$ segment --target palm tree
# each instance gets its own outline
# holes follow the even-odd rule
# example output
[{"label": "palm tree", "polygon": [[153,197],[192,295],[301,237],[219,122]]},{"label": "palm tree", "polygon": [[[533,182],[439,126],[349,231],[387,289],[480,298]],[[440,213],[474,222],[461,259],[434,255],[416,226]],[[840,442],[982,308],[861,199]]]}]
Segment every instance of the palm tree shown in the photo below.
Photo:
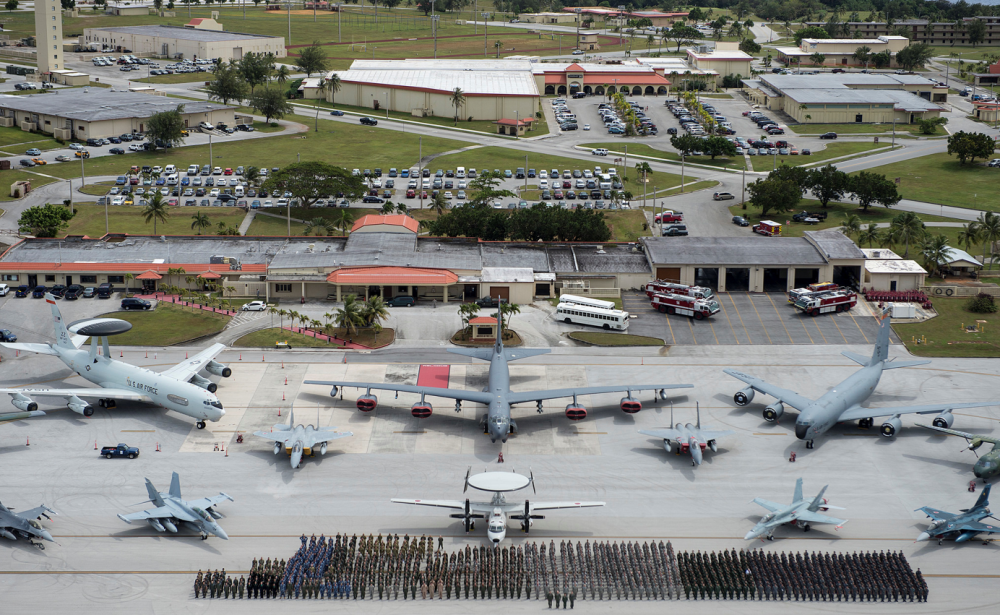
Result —
[{"label": "palm tree", "polygon": [[926,233],[925,228],[923,223],[915,213],[911,212],[902,212],[892,219],[888,233],[894,243],[903,243],[905,246],[904,258],[907,258],[910,244],[915,242],[923,237]]},{"label": "palm tree", "polygon": [[126,282],[126,296],[129,296],[128,291],[131,285],[131,283],[135,278],[134,274],[130,273],[126,273],[124,277]]},{"label": "palm tree", "polygon": [[439,191],[429,203],[429,209],[436,212],[440,216],[447,210],[448,204],[442,193]]},{"label": "palm tree", "polygon": [[494,45],[497,51],[496,52],[496,57],[498,60],[501,51],[503,47],[503,42],[499,40],[498,40],[496,41],[495,41]]},{"label": "palm tree", "polygon": [[340,209],[339,214],[336,216],[334,221],[335,227],[347,233],[348,229],[353,225],[354,221],[353,215],[349,211],[348,209]]},{"label": "palm tree", "polygon": [[873,245],[882,241],[883,234],[876,223],[870,223],[866,229],[862,230],[858,233],[858,243],[861,244],[868,243],[869,248],[873,248]]},{"label": "palm tree", "polygon": [[283,64],[275,71],[275,78],[278,83],[283,85],[287,80],[291,73],[287,66]]},{"label": "palm tree", "polygon": [[[975,221],[965,225],[957,235],[957,242],[959,246],[964,247],[966,251],[971,251],[974,246],[978,246],[981,242],[981,233],[979,226]],[[985,251],[984,258],[985,260]]]},{"label": "palm tree", "polygon": [[365,302],[361,311],[364,322],[366,326],[371,327],[377,332],[381,330],[381,322],[389,317],[389,312],[385,303],[381,296],[373,295]]},{"label": "palm tree", "polygon": [[454,124],[456,127],[459,116],[459,109],[465,105],[466,97],[462,89],[457,87],[451,92],[450,98],[451,106],[455,107]]},{"label": "palm tree", "polygon": [[327,90],[331,95],[331,104],[335,105],[335,101],[334,101],[336,93],[339,92],[342,87],[342,81],[338,73],[332,73],[327,80]]},{"label": "palm tree", "polygon": [[284,309],[280,309],[276,310],[276,312],[279,316],[279,328],[283,328],[283,318],[288,315],[288,311]]},{"label": "palm tree", "polygon": [[256,166],[248,166],[244,172],[244,179],[249,185],[254,186],[258,181],[260,177],[260,168]]},{"label": "palm tree", "polygon": [[314,232],[315,232],[317,236],[324,232],[328,235],[332,234],[335,229],[334,224],[328,220],[322,217],[315,217],[307,223],[303,231],[303,235],[309,235]]},{"label": "palm tree", "polygon": [[942,265],[948,260],[949,254],[948,237],[939,234],[934,236],[926,237],[921,247],[921,252],[924,258],[925,267],[932,275],[935,273],[941,274]]},{"label": "palm tree", "polygon": [[872,49],[869,46],[865,45],[857,48],[852,55],[853,58],[864,65],[865,69],[867,69],[871,56]]},{"label": "palm tree", "polygon": [[157,221],[161,221],[165,222],[169,216],[166,202],[160,192],[156,191],[147,201],[146,206],[142,209],[141,214],[147,224],[152,220],[154,224],[154,236],[156,233]]},{"label": "palm tree", "polygon": [[362,304],[357,301],[356,295],[350,294],[345,297],[343,308],[338,308],[336,313],[335,320],[337,326],[349,335],[353,335],[357,331],[357,327],[363,323],[362,312]]},{"label": "palm tree", "polygon": [[[993,243],[1000,241],[1000,215],[990,212],[983,212],[976,222],[977,228],[980,234],[980,240],[984,242],[983,249],[983,259],[985,264],[987,248],[992,252]],[[992,258],[989,267],[992,270]]]},{"label": "palm tree", "polygon": [[314,331],[314,337],[316,337],[316,332],[320,330],[323,324],[322,322],[316,319],[310,319],[309,324],[310,328]]},{"label": "palm tree", "polygon": [[208,216],[203,212],[199,212],[192,216],[191,217],[193,221],[190,228],[198,230],[197,234],[201,235],[202,230],[212,226]]},{"label": "palm tree", "polygon": [[861,232],[861,219],[856,214],[852,214],[843,222],[840,228],[841,232],[848,237],[852,238]]},{"label": "palm tree", "polygon": [[315,115],[315,132],[318,132],[318,118],[319,110],[318,103],[320,98],[324,98],[329,88],[329,82],[321,76],[319,80],[319,84],[317,88],[317,97],[314,101]]}]

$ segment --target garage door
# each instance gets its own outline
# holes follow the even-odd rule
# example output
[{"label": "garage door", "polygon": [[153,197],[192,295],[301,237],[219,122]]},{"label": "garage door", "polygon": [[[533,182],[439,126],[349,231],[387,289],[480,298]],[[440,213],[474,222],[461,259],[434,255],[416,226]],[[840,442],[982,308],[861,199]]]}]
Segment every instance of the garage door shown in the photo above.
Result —
[{"label": "garage door", "polygon": [[509,301],[510,290],[508,286],[500,287],[494,287],[490,286],[490,295],[492,298],[506,300],[504,301]]},{"label": "garage door", "polygon": [[656,278],[659,280],[676,283],[680,283],[680,268],[674,268],[660,267],[656,269]]}]

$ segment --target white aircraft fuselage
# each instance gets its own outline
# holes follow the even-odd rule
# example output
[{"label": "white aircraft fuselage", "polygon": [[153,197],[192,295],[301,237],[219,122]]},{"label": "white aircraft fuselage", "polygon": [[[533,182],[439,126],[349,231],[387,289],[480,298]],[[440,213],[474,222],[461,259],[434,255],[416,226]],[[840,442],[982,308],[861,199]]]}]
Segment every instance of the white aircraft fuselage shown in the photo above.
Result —
[{"label": "white aircraft fuselage", "polygon": [[795,430],[796,437],[801,440],[811,440],[824,433],[838,422],[839,417],[848,409],[860,404],[869,398],[880,381],[883,370],[883,362],[863,367],[808,406],[799,410]]}]

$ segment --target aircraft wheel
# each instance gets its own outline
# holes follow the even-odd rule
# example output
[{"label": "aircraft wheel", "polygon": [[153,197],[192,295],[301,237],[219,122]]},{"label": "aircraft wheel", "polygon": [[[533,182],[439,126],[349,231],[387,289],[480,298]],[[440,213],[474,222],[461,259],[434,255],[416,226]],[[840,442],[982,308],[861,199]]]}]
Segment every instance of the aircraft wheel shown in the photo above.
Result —
[{"label": "aircraft wheel", "polygon": [[806,523],[803,527],[803,531],[806,532],[810,531],[811,530],[811,526],[807,524]]},{"label": "aircraft wheel", "polygon": [[200,429],[205,429],[206,425],[206,422],[204,421],[198,421],[196,424],[197,428]]}]

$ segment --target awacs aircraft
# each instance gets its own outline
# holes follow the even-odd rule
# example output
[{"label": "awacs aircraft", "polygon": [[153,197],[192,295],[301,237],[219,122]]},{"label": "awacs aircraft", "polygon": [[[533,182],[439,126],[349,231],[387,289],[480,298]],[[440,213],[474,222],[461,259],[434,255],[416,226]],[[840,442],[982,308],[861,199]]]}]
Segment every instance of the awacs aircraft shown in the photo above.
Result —
[{"label": "awacs aircraft", "polygon": [[[1000,439],[988,436],[958,431],[936,426],[923,425],[918,423],[918,426],[940,432],[965,438],[969,443],[967,450],[972,450],[978,458],[973,467],[973,474],[985,483],[987,479],[1000,474]],[[984,443],[993,444],[992,450],[980,456],[975,451]]]},{"label": "awacs aircraft", "polygon": [[827,486],[822,489],[816,497],[807,499],[803,497],[802,480],[800,477],[796,483],[792,504],[785,506],[756,497],[752,502],[760,505],[769,511],[745,537],[746,541],[766,535],[767,540],[773,540],[773,529],[781,525],[789,524],[801,527],[805,532],[811,529],[810,523],[827,524],[835,524],[838,531],[847,521],[820,514],[816,511],[825,511],[832,508],[842,510],[842,508],[829,505],[823,497]]},{"label": "awacs aircraft", "polygon": [[[117,400],[141,401],[155,404],[197,419],[198,429],[206,428],[205,420],[218,421],[225,413],[222,405],[214,394],[217,384],[198,374],[203,369],[214,376],[229,377],[232,371],[229,367],[213,360],[226,346],[217,344],[163,372],[157,372],[112,359],[107,336],[128,331],[132,323],[112,318],[87,319],[64,325],[53,295],[46,294],[46,300],[50,305],[55,327],[56,343],[2,343],[7,348],[56,356],[80,376],[102,388],[52,389],[0,389],[0,393],[9,394],[15,407],[28,412],[38,410],[33,397],[62,397],[72,411],[90,417],[95,409],[84,399],[98,399],[100,407],[115,408]],[[80,349],[88,337],[92,338],[89,350]],[[103,355],[98,354],[98,343],[103,344]]]},{"label": "awacs aircraft", "polygon": [[256,431],[253,435],[275,441],[274,448],[274,454],[278,454],[283,450],[289,455],[292,468],[299,468],[303,454],[313,456],[317,445],[319,445],[319,455],[325,455],[328,441],[346,437],[353,436],[353,432],[338,432],[333,428],[319,428],[311,425],[305,426],[301,424],[296,426],[294,422],[294,410],[291,410],[289,424],[274,424],[274,431]]},{"label": "awacs aircraft", "polygon": [[[673,429],[651,430],[639,430],[639,433],[657,438],[662,438],[664,446],[667,452],[675,452],[676,454],[689,453],[694,466],[701,465],[705,448],[710,448],[714,453],[717,449],[716,439],[721,437],[736,434],[732,430],[720,431],[703,430],[700,421],[700,408],[696,408],[698,422],[694,425],[688,423],[684,425],[677,423]],[[671,406],[671,423],[673,423],[673,410]]]},{"label": "awacs aircraft", "polygon": [[738,406],[745,406],[753,400],[755,390],[778,399],[763,410],[763,418],[769,422],[777,422],[783,414],[785,404],[800,411],[796,420],[795,434],[798,439],[805,440],[807,448],[812,448],[814,438],[824,433],[836,423],[858,420],[860,429],[871,428],[875,417],[890,417],[880,427],[880,434],[889,439],[902,429],[901,414],[925,414],[941,413],[933,421],[935,426],[950,427],[954,420],[952,409],[989,406],[1000,404],[996,401],[965,403],[945,403],[877,408],[868,408],[860,406],[873,392],[885,370],[928,364],[929,360],[891,361],[887,359],[890,331],[890,319],[887,310],[882,317],[874,350],[870,358],[848,351],[840,353],[863,367],[815,401],[792,391],[777,387],[757,378],[732,369],[722,371],[750,385],[733,396]]},{"label": "awacs aircraft", "polygon": [[51,509],[43,505],[23,512],[17,513],[0,503],[0,536],[9,540],[17,540],[17,536],[27,539],[30,543],[41,550],[45,548],[43,544],[34,542],[33,539],[38,538],[51,542],[55,541],[49,532],[41,526],[38,520],[42,517],[50,519],[47,513],[58,514]]},{"label": "awacs aircraft", "polygon": [[445,388],[377,383],[308,380],[303,383],[332,386],[330,396],[336,396],[339,387],[363,388],[367,391],[356,400],[357,408],[363,412],[372,412],[377,406],[377,397],[371,394],[371,389],[415,393],[421,394],[421,400],[412,405],[411,412],[414,417],[426,418],[432,415],[432,405],[424,399],[427,395],[455,400],[455,411],[460,413],[462,400],[486,405],[488,410],[479,423],[494,443],[498,439],[505,443],[510,434],[517,431],[516,423],[511,419],[511,408],[514,404],[534,402],[537,406],[537,412],[542,413],[542,400],[571,397],[574,401],[565,408],[565,415],[571,420],[583,420],[588,412],[576,399],[580,395],[620,392],[627,392],[627,396],[620,400],[620,407],[624,413],[634,414],[641,410],[641,402],[632,396],[632,391],[658,390],[661,398],[666,399],[666,389],[691,388],[692,384],[646,384],[585,387],[519,392],[511,392],[508,362],[533,356],[549,353],[551,349],[504,349],[501,337],[503,317],[500,313],[495,344],[491,349],[447,349],[451,353],[468,356],[490,362],[487,387],[483,392]]},{"label": "awacs aircraft", "polygon": [[986,485],[972,509],[962,509],[959,514],[945,512],[927,507],[923,507],[916,510],[922,511],[933,520],[929,527],[917,537],[917,541],[921,542],[937,538],[939,546],[946,539],[954,539],[956,543],[966,542],[981,533],[990,534],[1000,533],[1000,526],[981,523],[983,518],[993,518],[989,506],[990,485]]},{"label": "awacs aircraft", "polygon": [[160,532],[168,531],[177,534],[179,524],[201,533],[203,541],[211,534],[228,541],[228,534],[215,522],[223,516],[212,507],[225,500],[234,501],[232,497],[224,493],[214,496],[191,501],[182,500],[178,473],[173,472],[169,492],[158,493],[148,478],[144,481],[150,499],[141,503],[152,502],[158,507],[156,508],[126,515],[118,514],[119,518],[129,524],[138,520],[146,520],[150,526]]},{"label": "awacs aircraft", "polygon": [[516,502],[508,503],[504,494],[524,489],[530,485],[535,493],[535,486],[532,473],[527,477],[515,473],[497,472],[485,472],[470,477],[471,467],[466,474],[464,492],[470,487],[478,490],[494,493],[490,502],[471,502],[468,498],[463,501],[453,500],[423,500],[391,499],[393,503],[438,507],[459,510],[464,512],[451,514],[452,518],[462,519],[467,533],[475,527],[475,519],[488,518],[487,536],[489,541],[495,545],[503,541],[506,536],[508,519],[519,520],[523,532],[528,533],[535,519],[545,519],[542,515],[534,514],[538,511],[569,508],[602,507],[605,502],[551,502],[533,503],[526,499],[523,504]]}]

